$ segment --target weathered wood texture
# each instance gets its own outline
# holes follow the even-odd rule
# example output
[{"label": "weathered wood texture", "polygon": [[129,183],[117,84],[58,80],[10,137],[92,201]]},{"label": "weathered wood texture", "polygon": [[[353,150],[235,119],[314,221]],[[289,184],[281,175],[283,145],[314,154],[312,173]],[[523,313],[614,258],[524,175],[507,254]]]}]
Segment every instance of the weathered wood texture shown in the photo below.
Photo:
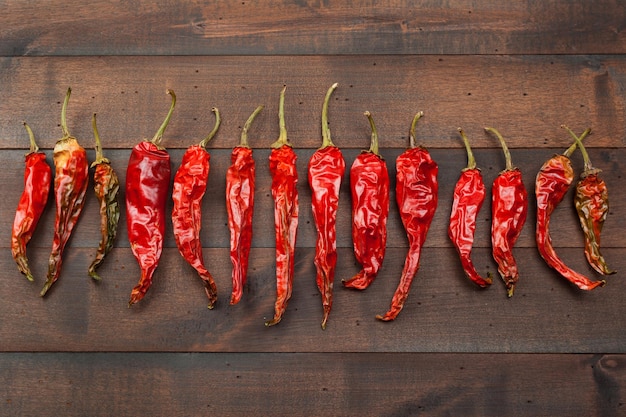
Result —
[{"label": "weathered wood texture", "polygon": [[[0,179],[3,192],[0,214],[0,415],[335,415],[618,416],[625,407],[626,309],[624,302],[626,261],[624,172],[626,157],[626,7],[619,1],[408,2],[325,1],[155,2],[53,1],[4,1],[0,29]],[[54,219],[52,199],[28,251],[36,280],[32,284],[18,273],[9,251],[10,229],[22,186],[23,158],[28,139],[21,122],[27,120],[51,162],[53,144],[60,136],[60,108],[66,88],[74,89],[67,114],[70,130],[89,149],[93,141],[89,117],[96,111],[106,152],[123,183],[131,147],[157,130],[169,106],[166,87],[177,91],[177,108],[163,140],[177,169],[185,148],[203,138],[213,125],[210,107],[220,108],[224,122],[209,147],[212,157],[201,238],[207,262],[217,281],[220,301],[209,312],[201,282],[176,250],[170,222],[166,226],[165,250],[152,287],[143,301],[129,309],[126,301],[140,274],[127,240],[124,208],[115,247],[101,270],[103,281],[97,285],[85,273],[98,245],[98,209],[91,188],[82,217],[66,251],[62,276],[44,300],[38,296],[47,269]],[[350,198],[347,172],[341,190],[338,227],[339,260],[333,309],[327,330],[319,329],[322,311],[313,262],[315,238],[306,173],[307,161],[320,142],[320,112],[323,95],[332,82],[340,83],[329,108],[333,140],[343,149],[348,167],[368,144],[370,131],[362,111],[373,112],[394,188],[395,158],[407,147],[409,122],[418,109],[427,113],[417,127],[417,140],[429,148],[440,169],[439,205],[423,253],[422,264],[405,307],[395,322],[381,323],[373,318],[387,309],[403,265],[407,245],[392,191],[387,254],[380,276],[366,292],[346,291],[339,282],[357,271],[350,238]],[[611,207],[602,239],[605,257],[618,274],[608,277],[606,286],[588,293],[580,291],[550,270],[538,255],[534,239],[534,178],[543,161],[572,144],[563,122],[578,132],[592,128],[586,143],[609,188]],[[505,165],[497,140],[482,130],[487,124],[498,128],[507,138],[515,164],[521,168],[530,199],[529,218],[515,249],[522,277],[514,296],[508,299],[500,279],[484,291],[466,280],[446,233],[453,187],[467,159],[456,129],[461,125],[469,135],[487,185]],[[281,324],[267,329],[262,322],[272,315],[275,292],[274,234],[267,158],[269,144],[278,137],[278,93],[287,84],[286,119],[289,137],[297,149],[301,209],[294,294]],[[266,105],[249,132],[258,166],[256,208],[250,276],[241,304],[229,307],[230,282],[224,184],[230,153],[249,114],[259,104]],[[582,236],[569,192],[554,216],[552,239],[566,264],[599,280],[584,260]],[[497,272],[490,253],[490,205],[487,201],[479,216],[473,259],[481,272]],[[583,168],[579,151],[572,158],[577,174]]]}]

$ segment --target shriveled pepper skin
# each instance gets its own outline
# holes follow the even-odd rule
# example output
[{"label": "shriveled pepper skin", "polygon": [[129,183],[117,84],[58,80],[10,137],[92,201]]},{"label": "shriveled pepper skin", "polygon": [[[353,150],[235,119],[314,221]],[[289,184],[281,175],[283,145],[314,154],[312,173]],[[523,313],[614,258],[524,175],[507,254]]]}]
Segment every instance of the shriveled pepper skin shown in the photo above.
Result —
[{"label": "shriveled pepper skin", "polygon": [[15,215],[12,231],[11,243],[12,255],[17,264],[19,270],[30,281],[34,280],[27,261],[26,247],[33,235],[40,218],[44,211],[47,204],[51,183],[52,176],[51,169],[47,162],[45,153],[39,151],[31,134],[31,151],[25,156],[24,189],[20,198]]},{"label": "shriveled pepper skin", "polygon": [[376,318],[385,321],[394,320],[401,311],[408,296],[411,284],[420,267],[421,252],[424,244],[438,204],[438,166],[425,148],[417,147],[406,150],[396,160],[396,199],[401,219],[409,241],[409,249],[398,286],[393,296],[390,308],[385,314]]},{"label": "shriveled pepper skin", "polygon": [[574,174],[570,159],[564,155],[555,155],[544,163],[537,175],[535,185],[535,191],[537,203],[536,243],[541,256],[549,266],[557,271],[565,278],[583,290],[591,290],[599,286],[604,285],[605,281],[593,281],[568,267],[558,256],[553,247],[549,229],[550,225],[550,217],[555,209],[563,199],[574,178]]},{"label": "shriveled pepper skin", "polygon": [[131,305],[141,300],[151,286],[153,275],[158,265],[162,251],[166,220],[165,210],[168,196],[171,173],[169,153],[149,141],[142,141],[133,148],[129,160],[126,176],[126,185],[125,189],[127,226],[129,242],[133,254],[138,262],[141,269],[141,277],[138,284],[132,290],[129,303]]},{"label": "shriveled pepper skin", "polygon": [[599,273],[605,275],[614,274],[616,271],[610,269],[607,264],[600,250],[601,238],[601,232],[609,210],[608,190],[605,181],[600,178],[598,174],[592,172],[582,177],[576,184],[575,205],[585,237],[585,255],[591,267]]},{"label": "shriveled pepper skin", "polygon": [[208,298],[208,308],[212,309],[217,299],[217,288],[214,280],[204,263],[200,234],[202,219],[202,200],[206,191],[207,184],[210,168],[210,155],[204,147],[199,145],[193,145],[188,148],[183,156],[181,164],[174,177],[172,197],[174,203],[172,215],[173,230],[177,246],[182,256],[197,272],[204,284],[206,294]]}]

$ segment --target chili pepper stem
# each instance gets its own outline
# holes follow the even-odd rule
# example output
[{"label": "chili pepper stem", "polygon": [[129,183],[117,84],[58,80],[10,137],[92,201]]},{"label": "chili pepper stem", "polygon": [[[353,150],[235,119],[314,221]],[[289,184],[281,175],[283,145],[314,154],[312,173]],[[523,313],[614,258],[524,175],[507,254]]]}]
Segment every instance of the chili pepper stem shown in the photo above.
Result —
[{"label": "chili pepper stem", "polygon": [[245,123],[242,130],[241,137],[239,145],[241,147],[249,148],[248,141],[248,131],[252,123],[258,114],[264,109],[264,105],[259,105],[249,117]]},{"label": "chili pepper stem", "polygon": [[331,137],[331,132],[329,127],[328,118],[328,111],[329,101],[331,96],[333,92],[337,87],[339,83],[335,83],[328,89],[323,103],[321,121],[322,136],[323,140],[320,150],[329,146],[334,146]]},{"label": "chili pepper stem", "polygon": [[152,139],[151,142],[159,148],[162,149],[160,145],[161,140],[165,130],[168,125],[170,120],[173,113],[176,102],[176,96],[173,90],[167,89],[165,93],[171,95],[171,105],[166,117]]},{"label": "chili pepper stem", "polygon": [[71,87],[68,87],[64,101],[62,106],[61,115],[61,126],[63,134],[63,139],[69,138],[71,136],[67,127],[66,114],[66,112],[69,101],[71,94]]},{"label": "chili pepper stem", "polygon": [[372,116],[370,112],[365,110],[364,115],[367,117],[371,127],[371,143],[368,152],[374,153],[375,155],[380,156],[379,150],[378,135],[376,127]]},{"label": "chili pepper stem", "polygon": [[215,114],[216,119],[214,127],[210,133],[198,144],[205,149],[207,145],[210,140],[214,137],[218,130],[221,122],[220,114],[218,108],[214,107],[210,110]]},{"label": "chili pepper stem", "polygon": [[[575,139],[574,143],[563,153],[564,156],[569,157],[570,157],[573,152],[578,148],[578,145],[576,140],[577,136],[565,125],[561,125],[561,128],[567,129],[569,132]],[[591,133],[591,128],[588,128],[583,132],[579,138],[581,142],[587,135]],[[583,157],[584,159],[584,154]]]},{"label": "chili pepper stem", "polygon": [[96,113],[94,113],[92,117],[92,126],[94,134],[95,142],[95,149],[96,155],[95,160],[91,165],[91,168],[101,163],[109,163],[109,160],[103,156],[103,151],[102,147],[99,133],[97,128],[96,117]]},{"label": "chili pepper stem", "polygon": [[464,143],[467,152],[468,162],[466,168],[463,169],[466,170],[476,169],[477,164],[471,148],[470,145],[469,140],[466,135],[463,129],[459,127],[457,129]]},{"label": "chili pepper stem", "polygon": [[284,110],[284,105],[286,84],[281,91],[280,95],[279,106],[279,127],[280,131],[279,138],[271,146],[271,148],[277,149],[285,145],[292,146],[289,142],[287,136],[287,132],[285,123]]},{"label": "chili pepper stem", "polygon": [[592,165],[590,158],[582,142],[582,138],[584,138],[591,130],[590,128],[586,129],[579,138],[570,128],[565,125],[561,125],[562,128],[566,129],[575,140],[575,143],[571,146],[579,148],[582,154],[584,163],[584,171],[587,172],[592,171],[596,171]]},{"label": "chili pepper stem", "polygon": [[410,126],[409,136],[410,148],[414,148],[416,147],[415,132],[416,126],[419,119],[424,116],[424,115],[423,111],[418,111],[420,112],[417,112],[412,121],[411,128]]},{"label": "chili pepper stem", "polygon": [[35,140],[34,134],[28,124],[24,121],[23,124],[29,136],[30,144],[30,149],[29,154],[38,152],[39,148]]},{"label": "chili pepper stem", "polygon": [[514,166],[512,165],[511,156],[510,152],[506,143],[504,139],[500,133],[494,128],[490,127],[485,127],[485,130],[492,133],[496,135],[500,142],[505,158],[506,167],[505,169],[506,171],[510,171],[514,169]]}]

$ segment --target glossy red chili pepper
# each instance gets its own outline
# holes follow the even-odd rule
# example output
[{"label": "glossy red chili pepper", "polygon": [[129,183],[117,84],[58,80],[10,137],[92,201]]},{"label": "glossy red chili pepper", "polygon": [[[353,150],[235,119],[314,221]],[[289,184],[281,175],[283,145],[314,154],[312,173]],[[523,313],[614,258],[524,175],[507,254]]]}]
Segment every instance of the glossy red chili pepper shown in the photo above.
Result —
[{"label": "glossy red chili pepper", "polygon": [[498,270],[506,286],[508,297],[512,297],[519,278],[518,266],[512,250],[522,230],[527,218],[528,198],[520,170],[512,165],[510,152],[501,134],[493,128],[484,128],[489,132],[493,133],[498,137],[505,156],[506,168],[495,179],[492,186],[492,251],[493,257],[498,265]]},{"label": "glossy red chili pepper", "polygon": [[369,150],[361,152],[352,164],[350,171],[350,181],[352,201],[352,235],[355,257],[362,267],[361,271],[351,278],[342,282],[345,287],[362,290],[367,288],[375,279],[382,265],[385,255],[387,235],[387,221],[389,210],[389,178],[386,163],[379,153],[378,140],[378,134],[371,114],[367,110],[365,114],[368,118],[372,130],[371,137],[371,144]]},{"label": "glossy red chili pepper", "polygon": [[100,276],[96,273],[96,269],[102,264],[106,255],[111,251],[117,234],[117,230],[120,214],[120,209],[118,201],[119,184],[119,180],[108,159],[104,157],[101,142],[96,123],[96,114],[93,114],[92,123],[95,139],[96,160],[90,166],[95,167],[94,176],[94,188],[96,196],[100,204],[100,212],[101,222],[100,226],[101,238],[97,252],[95,257],[88,269],[88,273],[93,279],[100,280]]},{"label": "glossy red chili pepper", "polygon": [[11,242],[12,255],[17,264],[19,270],[30,281],[34,281],[28,262],[26,247],[33,235],[42,214],[47,204],[52,178],[51,169],[47,162],[45,153],[39,151],[32,131],[28,125],[24,122],[25,127],[29,135],[30,141],[30,151],[25,156],[24,189],[18,204],[13,224]]},{"label": "glossy red chili pepper", "polygon": [[54,190],[56,202],[56,213],[54,234],[51,254],[49,259],[47,279],[40,294],[43,297],[60,276],[63,252],[66,245],[83,209],[88,181],[88,171],[89,167],[85,150],[69,132],[67,128],[66,117],[66,111],[72,89],[68,88],[62,109],[61,125],[64,136],[56,142],[53,155],[55,168]]},{"label": "glossy red chili pepper", "polygon": [[317,231],[316,248],[314,263],[316,267],[316,283],[322,296],[323,316],[321,327],[325,330],[332,306],[333,286],[337,259],[336,236],[336,220],[341,182],[345,171],[345,162],[341,151],[332,141],[328,121],[328,105],[332,92],[337,88],[337,82],[329,88],[326,94],[322,110],[322,146],[313,153],[308,165],[308,179],[312,194],[312,212]]},{"label": "glossy red chili pepper", "polygon": [[599,273],[605,275],[609,275],[617,272],[609,268],[600,250],[601,232],[609,210],[608,190],[605,181],[599,176],[601,170],[593,167],[588,154],[581,140],[568,127],[564,126],[574,138],[583,155],[584,165],[584,169],[576,185],[576,189],[574,202],[585,238],[585,255],[590,266]]},{"label": "glossy red chili pepper", "polygon": [[253,158],[253,151],[248,144],[247,133],[253,121],[264,107],[259,105],[245,123],[241,135],[240,144],[233,148],[231,156],[231,165],[228,169],[226,176],[226,204],[228,216],[228,224],[230,232],[230,258],[233,266],[232,273],[232,290],[230,304],[235,305],[241,300],[243,293],[243,288],[246,283],[252,239],[255,185],[255,162]]},{"label": "glossy red chili pepper", "polygon": [[206,146],[216,133],[220,124],[220,115],[217,108],[212,109],[216,116],[216,121],[213,130],[199,144],[190,146],[183,156],[181,164],[174,177],[172,197],[173,201],[173,209],[172,216],[173,232],[178,249],[183,258],[195,269],[203,282],[208,301],[208,308],[212,310],[217,299],[217,288],[214,280],[204,263],[200,233],[202,222],[202,200],[205,194],[210,170],[210,153],[206,150]]},{"label": "glossy red chili pepper", "polygon": [[172,90],[166,90],[171,96],[171,104],[168,114],[151,141],[145,140],[136,145],[131,152],[127,169],[125,189],[126,199],[126,209],[128,236],[131,249],[141,269],[141,277],[138,284],[133,288],[130,297],[129,306],[141,300],[151,286],[153,275],[158,265],[162,250],[166,219],[165,209],[168,196],[171,173],[169,154],[160,144],[164,131],[168,124],[174,109],[176,97]]},{"label": "glossy red chili pepper", "polygon": [[295,265],[294,260],[298,220],[298,196],[297,187],[298,177],[296,167],[297,156],[287,138],[287,131],[285,127],[284,107],[285,88],[281,91],[279,109],[280,137],[271,145],[272,149],[269,158],[270,171],[272,179],[271,189],[274,202],[274,213],[276,236],[276,264],[277,286],[277,298],[275,304],[275,311],[273,319],[266,322],[266,326],[277,325],[281,320],[292,293],[294,270]]},{"label": "glossy red chili pepper", "polygon": [[459,132],[464,142],[467,153],[468,161],[467,167],[463,169],[454,189],[453,202],[448,230],[448,234],[459,256],[466,277],[479,286],[483,288],[492,284],[492,276],[483,277],[478,273],[471,259],[471,254],[476,226],[476,219],[486,196],[486,189],[480,169],[476,167],[476,162],[467,137],[463,130],[459,128]]},{"label": "glossy red chili pepper", "polygon": [[385,321],[390,321],[395,319],[402,309],[407,299],[412,282],[420,267],[421,252],[424,244],[438,204],[438,166],[426,149],[420,146],[416,146],[414,133],[417,121],[424,114],[420,112],[415,115],[411,126],[409,136],[411,146],[396,158],[396,199],[401,219],[409,241],[409,247],[399,284],[393,296],[390,309],[383,315],[377,315],[376,318]]}]

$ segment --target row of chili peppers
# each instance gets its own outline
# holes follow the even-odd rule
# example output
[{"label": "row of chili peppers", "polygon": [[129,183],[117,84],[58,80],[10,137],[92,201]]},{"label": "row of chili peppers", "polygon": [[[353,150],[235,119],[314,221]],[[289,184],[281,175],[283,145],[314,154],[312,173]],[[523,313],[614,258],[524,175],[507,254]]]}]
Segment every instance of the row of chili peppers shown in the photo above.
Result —
[{"label": "row of chili peppers", "polygon": [[[549,228],[551,214],[564,197],[575,177],[569,157],[579,147],[583,155],[584,170],[576,186],[575,204],[585,236],[585,254],[591,266],[602,275],[612,274],[600,252],[600,235],[608,210],[608,192],[598,170],[592,166],[582,141],[590,132],[589,128],[579,137],[565,126],[576,142],[562,154],[553,156],[542,166],[535,183],[537,206],[536,241],[540,254],[547,264],[581,289],[589,290],[605,284],[604,280],[594,281],[566,266],[552,246]],[[140,142],[132,149],[126,173],[125,196],[128,236],[131,249],[141,268],[141,279],[131,292],[129,306],[141,300],[149,289],[161,255],[166,223],[166,204],[171,176],[169,155],[160,142],[174,110],[177,96],[168,89],[172,101],[166,118],[152,139]],[[370,148],[357,156],[350,169],[350,186],[352,201],[352,237],[355,256],[362,268],[355,276],[342,282],[344,287],[364,290],[375,280],[385,257],[390,182],[386,162],[379,153],[378,134],[372,115],[365,111],[371,127]],[[388,311],[375,317],[384,321],[394,320],[404,306],[413,279],[419,270],[421,252],[438,204],[438,166],[425,148],[416,144],[415,128],[423,113],[417,112],[409,129],[409,148],[396,158],[396,198],[400,217],[408,238],[409,247],[401,277]],[[336,240],[336,220],[341,182],[345,172],[345,161],[340,150],[332,141],[328,121],[328,103],[337,83],[327,90],[322,109],[322,144],[308,162],[308,180],[312,193],[312,212],[317,231],[315,262],[317,285],[322,296],[323,316],[321,326],[325,328],[330,314],[337,257]],[[272,144],[269,160],[276,236],[276,271],[277,287],[274,317],[265,324],[271,326],[280,322],[292,293],[299,204],[297,188],[296,154],[287,137],[284,114],[285,88],[281,91],[279,105],[279,139]],[[200,242],[201,206],[210,170],[210,154],[205,147],[218,131],[221,118],[217,108],[213,108],[216,119],[214,128],[201,142],[188,148],[174,177],[172,222],[176,244],[181,254],[197,272],[204,283],[209,309],[214,307],[217,297],[215,281],[205,266]],[[54,147],[54,192],[56,204],[54,235],[46,282],[41,292],[43,297],[60,275],[63,251],[83,208],[88,181],[88,164],[85,150],[67,130],[66,111],[71,93],[69,88],[62,107],[61,122],[63,136]],[[242,128],[240,144],[234,148],[226,177],[226,201],[230,234],[230,256],[233,267],[230,305],[240,301],[246,281],[252,234],[256,166],[247,138],[248,129],[264,106],[258,106]],[[492,253],[510,298],[520,277],[512,249],[526,221],[528,206],[528,195],[519,169],[513,166],[510,153],[501,134],[494,127],[485,129],[499,138],[505,157],[506,167],[495,179],[492,186]],[[454,190],[448,233],[458,253],[465,275],[480,287],[492,285],[492,275],[481,276],[472,263],[471,254],[478,214],[486,197],[486,187],[465,133],[459,128],[467,152],[468,166],[463,169]],[[11,247],[18,269],[33,282],[26,254],[26,247],[46,206],[52,175],[44,153],[39,152],[31,129],[24,123],[30,138],[30,151],[26,156],[25,185],[15,216]],[[96,159],[93,163],[95,192],[100,203],[101,241],[87,274],[99,281],[96,270],[113,246],[120,214],[118,201],[119,181],[108,160],[103,154],[94,114],[92,121],[95,139]]]}]

